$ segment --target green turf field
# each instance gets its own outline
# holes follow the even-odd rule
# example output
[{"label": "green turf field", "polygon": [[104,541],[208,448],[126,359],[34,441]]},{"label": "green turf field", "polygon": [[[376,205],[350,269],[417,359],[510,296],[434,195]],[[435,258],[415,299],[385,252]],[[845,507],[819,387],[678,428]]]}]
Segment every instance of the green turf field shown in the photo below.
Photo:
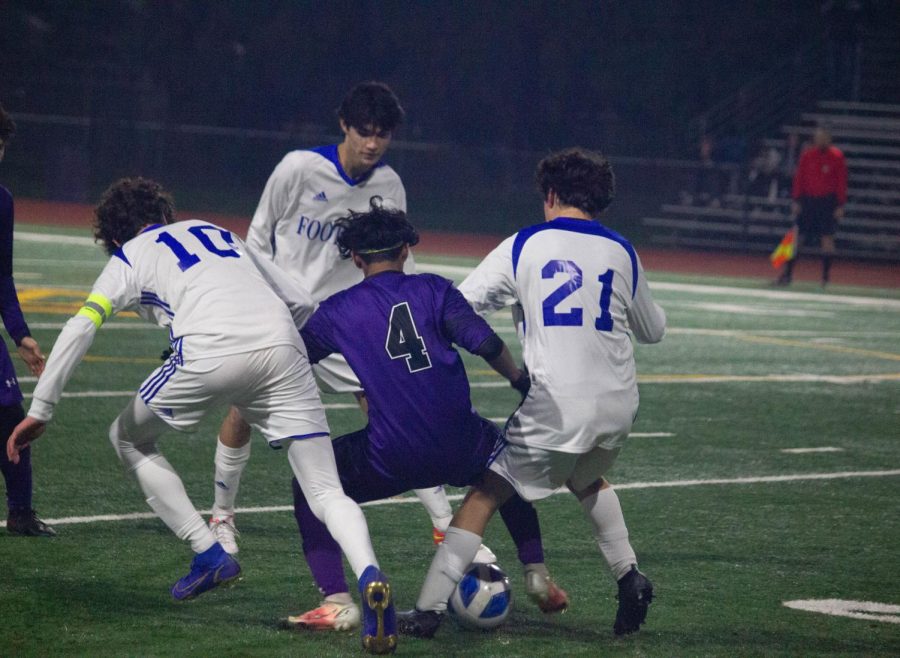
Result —
[{"label": "green turf field", "polygon": [[[401,655],[554,656],[900,655],[900,298],[897,291],[837,288],[824,293],[812,286],[785,291],[768,289],[763,282],[649,274],[657,297],[668,313],[670,330],[662,344],[637,348],[642,404],[634,435],[613,471],[642,570],[654,580],[657,596],[643,631],[624,640],[613,639],[614,588],[573,498],[561,494],[539,503],[549,568],[573,599],[569,613],[545,617],[523,597],[516,598],[510,619],[497,633],[468,633],[447,622],[434,641],[401,639]],[[190,563],[191,551],[150,515],[135,482],[124,476],[106,437],[107,426],[158,361],[167,333],[122,316],[105,326],[69,385],[52,426],[34,448],[35,505],[44,518],[56,520],[57,539],[0,538],[0,655],[277,655],[334,656],[359,655],[358,634],[300,634],[277,630],[277,618],[310,608],[319,600],[303,560],[289,504],[289,469],[284,455],[257,442],[240,491],[243,579],[231,590],[215,591],[187,604],[172,603],[168,589]],[[64,321],[79,305],[105,260],[99,249],[71,232],[20,226],[16,247],[16,278],[34,335],[48,350]],[[427,515],[416,502],[398,500],[365,509],[379,558],[394,582],[399,608],[411,607],[433,552]],[[212,462],[220,413],[212,413],[194,436],[168,435],[161,445],[199,508],[207,509],[212,503]],[[513,409],[517,397],[477,359],[467,357],[475,404],[486,417],[503,418]],[[782,602],[800,599],[843,599],[888,605],[874,618],[848,618],[786,608]],[[513,548],[499,520],[492,523],[486,539],[511,577],[515,597],[523,588]],[[327,396],[334,434],[359,428],[364,420],[349,397]],[[421,268],[459,279],[473,261],[421,256]],[[493,318],[507,340],[515,343],[508,315]],[[35,385],[21,370],[24,391]]]}]

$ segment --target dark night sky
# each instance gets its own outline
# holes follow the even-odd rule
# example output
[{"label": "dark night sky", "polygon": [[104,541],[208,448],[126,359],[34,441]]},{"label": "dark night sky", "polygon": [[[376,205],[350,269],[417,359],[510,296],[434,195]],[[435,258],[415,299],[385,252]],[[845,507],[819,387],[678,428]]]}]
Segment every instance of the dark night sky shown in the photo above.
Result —
[{"label": "dark night sky", "polygon": [[408,110],[408,138],[533,148],[599,138],[618,151],[661,152],[688,120],[752,76],[822,32],[818,0],[731,3],[712,0],[653,2],[409,2],[362,0],[355,2],[289,2],[240,0],[209,2],[132,0],[127,2],[22,1],[0,5],[0,54],[4,63],[0,87],[3,102],[14,111],[115,117],[273,129],[308,124],[332,125],[334,108],[345,90],[360,79],[379,78],[394,86]]}]

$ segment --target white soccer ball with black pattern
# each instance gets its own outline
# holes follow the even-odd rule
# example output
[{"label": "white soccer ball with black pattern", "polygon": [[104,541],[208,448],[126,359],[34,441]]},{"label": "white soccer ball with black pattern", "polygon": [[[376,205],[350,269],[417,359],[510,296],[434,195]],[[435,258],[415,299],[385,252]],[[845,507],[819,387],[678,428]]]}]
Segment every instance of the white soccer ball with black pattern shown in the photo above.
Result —
[{"label": "white soccer ball with black pattern", "polygon": [[457,585],[448,603],[448,609],[451,614],[462,626],[475,629],[490,630],[499,626],[508,617],[512,600],[509,579],[500,567],[495,564],[473,564]]}]

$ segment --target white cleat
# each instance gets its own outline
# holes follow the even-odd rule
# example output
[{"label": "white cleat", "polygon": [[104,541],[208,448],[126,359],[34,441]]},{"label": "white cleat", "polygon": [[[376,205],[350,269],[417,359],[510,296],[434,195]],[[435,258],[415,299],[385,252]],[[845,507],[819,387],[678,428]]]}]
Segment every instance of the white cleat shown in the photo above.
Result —
[{"label": "white cleat", "polygon": [[212,517],[209,522],[209,528],[226,553],[233,555],[238,553],[239,550],[236,539],[240,534],[234,525],[234,515],[223,517]]},{"label": "white cleat", "polygon": [[286,629],[305,630],[332,630],[339,631],[352,630],[359,627],[361,622],[360,609],[355,603],[343,604],[335,602],[323,601],[319,607],[300,615],[290,616],[281,621],[281,626]]},{"label": "white cleat", "polygon": [[565,612],[569,606],[569,599],[567,593],[555,583],[549,575],[533,570],[525,570],[525,583],[527,595],[539,608],[543,612],[547,614],[561,612]]}]

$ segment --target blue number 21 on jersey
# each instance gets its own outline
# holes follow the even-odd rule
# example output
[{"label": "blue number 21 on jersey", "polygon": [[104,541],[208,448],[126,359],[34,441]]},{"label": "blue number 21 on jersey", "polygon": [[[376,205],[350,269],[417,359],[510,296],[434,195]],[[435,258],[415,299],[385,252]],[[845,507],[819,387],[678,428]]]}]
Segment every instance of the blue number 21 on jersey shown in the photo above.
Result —
[{"label": "blue number 21 on jersey", "polygon": [[[568,275],[569,279],[547,296],[542,302],[544,326],[583,326],[583,309],[576,307],[567,312],[561,313],[556,311],[556,306],[583,286],[583,273],[579,266],[572,261],[564,260],[551,260],[542,268],[541,273],[543,279],[552,279],[559,273],[564,273]],[[601,285],[601,292],[599,300],[600,314],[595,320],[595,328],[600,331],[613,331],[613,319],[609,309],[611,301],[613,274],[613,270],[609,269],[597,278]]]},{"label": "blue number 21 on jersey", "polygon": [[[238,258],[242,254],[233,248],[234,240],[233,236],[230,232],[211,225],[192,226],[188,230],[208,252],[222,258]],[[162,230],[155,242],[163,244],[169,248],[178,259],[178,267],[184,272],[200,262],[201,258],[197,255],[192,253],[168,232]],[[208,233],[218,234],[225,243],[231,246],[224,249],[217,247]]]}]

